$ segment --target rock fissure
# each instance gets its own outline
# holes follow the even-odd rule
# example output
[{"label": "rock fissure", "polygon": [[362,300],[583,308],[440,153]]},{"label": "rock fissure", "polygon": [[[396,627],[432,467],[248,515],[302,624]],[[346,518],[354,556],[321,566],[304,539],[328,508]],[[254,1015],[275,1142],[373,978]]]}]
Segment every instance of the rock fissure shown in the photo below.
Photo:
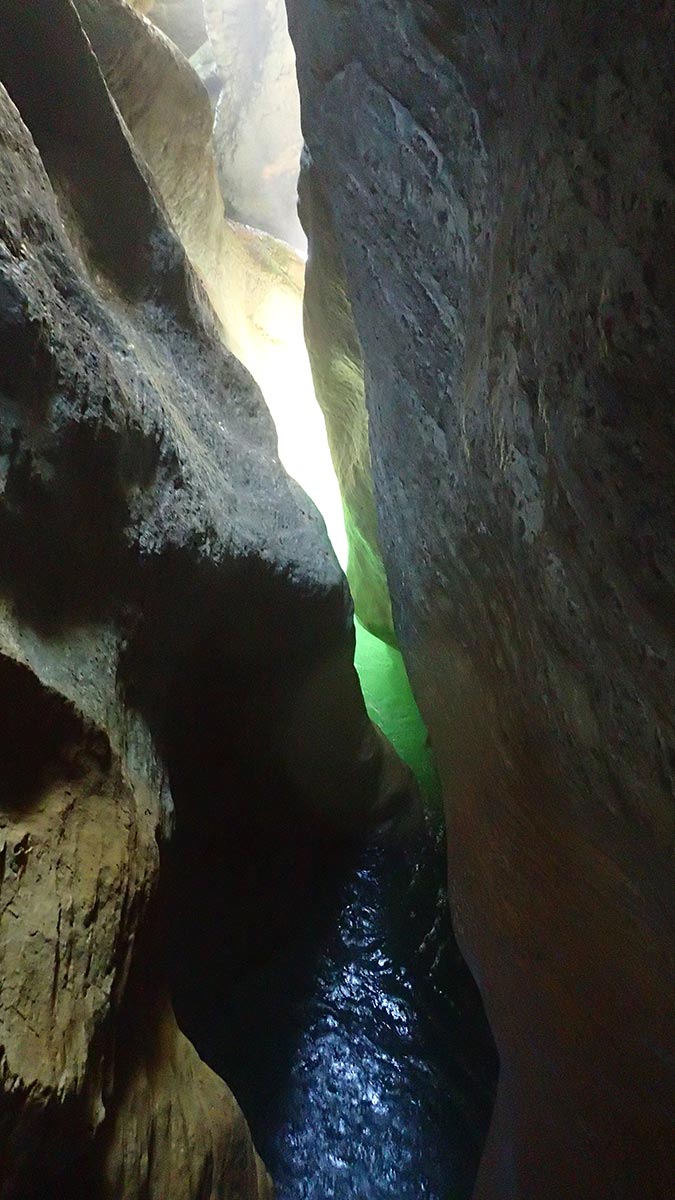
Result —
[{"label": "rock fissure", "polygon": [[[0,96],[0,1200],[272,1200],[272,1171],[279,1200],[576,1200],[669,1200],[675,1175],[674,963],[672,634],[673,424],[673,4],[550,0],[543,8],[500,0],[132,0],[4,0]],[[394,735],[433,792],[430,740],[444,793],[446,847],[421,827],[411,777],[367,713]],[[282,468],[325,501],[329,445],[339,484],[325,510],[349,589],[312,502]],[[481,1006],[446,922],[443,870],[456,937],[479,987],[500,1058],[490,1130],[494,1058]],[[387,688],[373,699],[366,681],[376,661]],[[403,659],[430,733],[412,705]],[[301,152],[300,220],[294,204]]]}]

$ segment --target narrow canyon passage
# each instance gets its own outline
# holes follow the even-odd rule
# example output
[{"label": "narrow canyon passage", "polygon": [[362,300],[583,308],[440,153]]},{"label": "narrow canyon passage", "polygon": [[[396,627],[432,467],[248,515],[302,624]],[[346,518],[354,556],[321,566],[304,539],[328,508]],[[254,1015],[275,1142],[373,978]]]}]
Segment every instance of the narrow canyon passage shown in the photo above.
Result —
[{"label": "narrow canyon passage", "polygon": [[[268,803],[251,797],[251,772],[241,783],[242,805],[231,854],[219,847],[216,858],[224,863],[226,903],[206,899],[190,924],[175,961],[174,994],[180,1023],[205,1060],[230,1084],[248,1120],[255,1143],[274,1180],[278,1200],[469,1200],[492,1108],[497,1061],[477,990],[456,948],[450,926],[444,877],[445,857],[434,775],[425,736],[398,653],[361,630],[357,656],[366,698],[396,747],[412,761],[426,790],[424,813],[402,811],[399,825],[364,838],[343,838],[328,828],[310,830],[306,816],[277,801],[273,810],[286,812],[286,821],[272,815]],[[192,948],[194,930],[210,925],[207,959],[198,966]],[[179,804],[191,807],[194,770],[172,784]],[[223,785],[216,774],[199,780],[199,789],[214,792],[216,808]],[[195,898],[189,882],[175,920],[183,922]],[[203,852],[200,844],[188,854],[188,865]],[[232,940],[235,925],[247,944]]]},{"label": "narrow canyon passage", "polygon": [[[218,845],[227,903],[197,902],[191,929],[211,924],[209,959],[197,967],[187,932],[175,960],[174,995],[180,1024],[205,1060],[233,1089],[281,1200],[466,1200],[471,1194],[494,1100],[496,1057],[478,993],[456,947],[451,931],[444,875],[445,859],[438,779],[400,653],[356,621],[356,661],[369,715],[418,776],[425,811],[366,838],[350,839],[310,822],[291,797],[259,798],[266,788],[245,763],[235,788],[242,796],[232,858]],[[215,117],[223,194],[238,197],[233,209],[238,218],[304,246],[295,214],[300,133],[293,55],[281,0],[268,6],[210,0],[204,9],[224,88]],[[342,502],[305,350],[299,292],[290,297],[276,281],[257,311],[239,315],[236,348],[261,387],[276,425],[282,462],[322,511],[336,555],[354,580]],[[178,847],[181,843],[180,811],[192,809],[194,787],[213,796],[214,828],[232,781],[224,783],[217,768],[195,782],[191,756],[171,780],[179,811]],[[199,742],[210,719],[205,712],[195,722],[203,763],[218,763],[217,730],[208,745]],[[231,698],[210,696],[212,713],[228,708]],[[275,187],[277,160],[284,162],[283,176]],[[188,851],[188,862],[200,858],[199,844]],[[193,704],[202,711],[209,684]],[[180,904],[191,904],[187,879]],[[258,145],[252,143],[251,121],[257,121]],[[230,745],[226,759],[236,761],[239,751]]]},{"label": "narrow canyon passage", "polygon": [[0,1200],[671,1200],[675,1193],[675,932],[674,498],[675,169],[673,165],[675,0],[548,0],[544,5],[488,0],[0,0]]}]

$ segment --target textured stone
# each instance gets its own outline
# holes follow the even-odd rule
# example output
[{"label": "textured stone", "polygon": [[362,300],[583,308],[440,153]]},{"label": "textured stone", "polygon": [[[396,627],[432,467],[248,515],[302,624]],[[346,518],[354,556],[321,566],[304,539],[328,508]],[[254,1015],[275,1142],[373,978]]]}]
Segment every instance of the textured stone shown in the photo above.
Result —
[{"label": "textured stone", "polygon": [[[0,708],[3,723],[2,792],[0,800],[0,1077],[2,1092],[0,1195],[8,1196],[44,1195],[64,1180],[56,1164],[67,1165],[104,1120],[115,1061],[115,1041],[111,1019],[123,1001],[135,937],[156,886],[159,865],[156,832],[162,825],[161,770],[141,721],[128,718],[115,698],[114,676],[105,640],[81,636],[70,645],[68,655],[19,629],[5,605],[0,618]],[[86,687],[77,686],[87,653],[93,654]],[[75,708],[76,699],[100,723],[96,726]]]},{"label": "textured stone", "polygon": [[79,9],[114,98],[156,184],[174,226],[219,318],[223,341],[258,381],[277,428],[280,459],[291,475],[327,514],[334,546],[344,542],[341,499],[332,469],[324,421],[316,402],[302,324],[304,265],[296,250],[269,235],[224,218],[212,135],[212,117],[207,96],[195,73],[167,39],[118,0],[79,0]]},{"label": "textured stone", "polygon": [[[398,795],[365,713],[353,666],[353,628],[348,593],[318,515],[279,465],[273,427],[256,385],[222,344],[221,330],[159,198],[161,194],[114,103],[74,6],[67,0],[28,6],[18,2],[4,5],[0,66],[0,708],[4,730],[0,798],[0,1192],[4,1200],[51,1196],[175,1200],[267,1200],[271,1190],[235,1101],[177,1028],[169,1003],[166,957],[181,936],[187,967],[201,935],[192,900],[196,880],[204,897],[219,896],[224,860],[203,850],[231,842],[241,798],[264,817],[283,796],[286,822],[326,822],[334,832],[374,818]],[[209,755],[239,780],[239,789],[205,797],[193,781]],[[236,888],[237,859],[228,878],[234,898],[218,933],[247,937],[247,910]],[[175,867],[192,835],[199,851]],[[98,6],[82,1],[84,17],[95,19]]]},{"label": "textured stone", "polygon": [[272,1190],[260,1160],[256,1156],[247,1127],[231,1093],[222,1080],[205,1066],[188,1040],[179,1031],[168,1000],[161,992],[153,1001],[150,1020],[139,1020],[137,1013],[121,1024],[120,1037],[124,1048],[118,1068],[122,1086],[112,1119],[103,1132],[102,1156],[104,1162],[103,1193],[112,1200],[124,1196],[145,1195],[190,1200],[194,1197],[256,1197],[272,1198]]},{"label": "textured stone", "polygon": [[[396,629],[443,774],[447,816],[450,890],[456,930],[483,995],[502,1061],[497,1108],[476,1191],[480,1200],[671,1195],[674,1157],[672,676],[673,380],[673,5],[660,2],[532,5],[289,0],[290,23],[298,58],[305,135],[313,162],[307,187],[329,213],[343,266],[338,278],[312,280],[308,311],[331,289],[351,302],[362,353],[379,538],[390,587]],[[309,211],[310,254],[330,264],[323,221]]]}]

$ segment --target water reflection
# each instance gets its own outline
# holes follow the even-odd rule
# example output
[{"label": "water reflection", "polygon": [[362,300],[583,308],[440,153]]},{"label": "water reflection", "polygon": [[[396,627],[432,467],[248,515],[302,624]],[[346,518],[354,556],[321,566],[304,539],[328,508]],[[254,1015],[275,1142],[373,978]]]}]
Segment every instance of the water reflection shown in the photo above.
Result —
[{"label": "water reflection", "polygon": [[346,874],[327,888],[305,936],[261,974],[241,986],[223,1014],[223,1025],[211,1048],[210,1059],[230,1082],[251,1124],[256,1143],[276,1183],[278,1200],[459,1200],[470,1195],[490,1109],[494,1057],[473,985],[454,950],[442,890],[443,854],[429,830],[412,846],[375,841],[355,851]]}]

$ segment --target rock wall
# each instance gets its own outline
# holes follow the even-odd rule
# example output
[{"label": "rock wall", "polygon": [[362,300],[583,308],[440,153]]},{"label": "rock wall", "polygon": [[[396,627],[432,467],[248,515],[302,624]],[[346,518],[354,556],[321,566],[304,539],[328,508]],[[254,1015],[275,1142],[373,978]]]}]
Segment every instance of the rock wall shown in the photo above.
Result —
[{"label": "rock wall", "polygon": [[[257,811],[259,832],[282,803],[289,848],[307,825],[338,832],[376,817],[406,784],[383,768],[384,754],[365,713],[353,666],[353,632],[348,594],[317,513],[280,467],[273,428],[258,389],[240,363],[224,350],[219,325],[163,206],[158,188],[109,91],[71,0],[47,0],[39,6],[5,3],[0,59],[0,710],[0,1196],[167,1200],[267,1200],[272,1190],[235,1100],[178,1029],[171,1006],[168,958],[180,942],[187,970],[206,926],[194,892],[209,909],[228,874],[231,906],[215,912],[219,936],[246,940],[249,896],[236,864],[257,852],[255,840],[236,846],[238,807]],[[209,756],[222,766],[222,791],[206,796],[195,781]],[[93,23],[101,6],[82,0],[81,15]]]},{"label": "rock wall", "polygon": [[109,87],[158,189],[174,226],[219,318],[224,343],[256,378],[277,427],[280,458],[287,469],[327,516],[333,546],[344,540],[341,500],[332,470],[323,417],[316,403],[302,325],[304,263],[290,246],[260,231],[225,218],[218,176],[216,148],[212,136],[213,119],[205,89],[183,55],[147,21],[142,21],[120,0],[79,0],[78,7]]},{"label": "rock wall", "polygon": [[297,180],[302,141],[294,56],[283,0],[202,0],[210,41],[224,86],[216,112],[215,137],[220,179],[227,215],[278,237],[304,252],[305,240],[297,215]]},{"label": "rock wall", "polygon": [[[329,392],[336,339],[325,337],[336,294],[351,304],[363,359],[374,494],[395,625],[444,779],[450,888],[456,932],[481,989],[502,1060],[498,1102],[475,1193],[477,1200],[668,1197],[674,1166],[673,961],[674,954],[672,638],[673,421],[673,6],[668,3],[510,3],[287,0],[299,68],[305,138],[311,155],[305,210],[310,244],[309,335]],[[362,435],[363,410],[346,423],[342,440]]]},{"label": "rock wall", "polygon": [[377,508],[373,488],[368,415],[365,398],[362,353],[344,278],[329,207],[318,179],[306,157],[300,179],[300,214],[308,231],[320,231],[320,235],[313,238],[306,273],[304,325],[316,397],[324,415],[334,469],[341,491],[348,544],[347,574],[357,617],[371,633],[392,645],[396,643],[388,586],[379,543]]}]

